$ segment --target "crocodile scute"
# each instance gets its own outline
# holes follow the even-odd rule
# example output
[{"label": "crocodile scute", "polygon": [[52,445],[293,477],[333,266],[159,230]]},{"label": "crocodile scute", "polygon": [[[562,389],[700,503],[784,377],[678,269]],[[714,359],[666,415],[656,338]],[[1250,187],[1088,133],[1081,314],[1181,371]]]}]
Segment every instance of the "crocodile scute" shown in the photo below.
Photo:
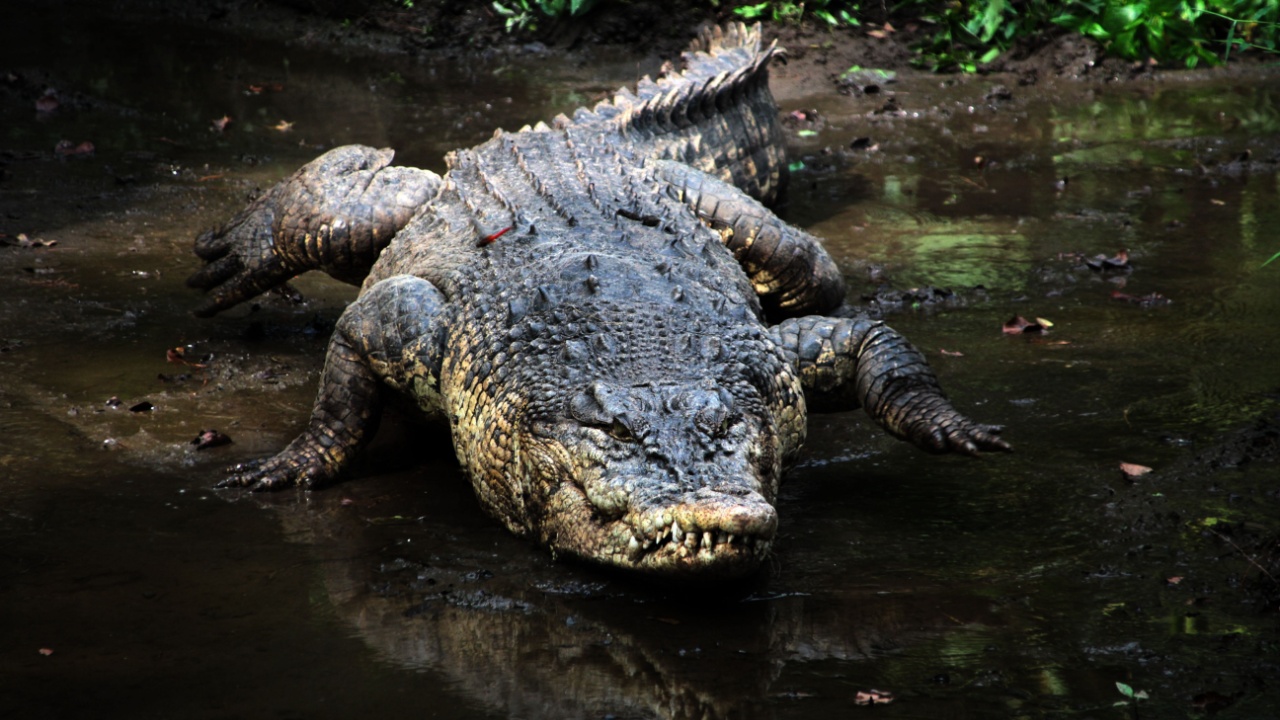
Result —
[{"label": "crocodile scute", "polygon": [[355,146],[335,148],[279,183],[228,222],[196,240],[196,253],[206,264],[187,281],[207,294],[196,315],[210,316],[314,268],[362,288],[336,325],[311,419],[302,434],[274,457],[235,466],[220,485],[258,490],[319,486],[337,479],[373,435],[389,392],[406,396],[427,416],[448,425],[457,455],[484,509],[513,532],[531,538],[556,553],[638,572],[685,578],[737,578],[758,569],[776,535],[778,483],[804,441],[808,413],[863,408],[887,431],[933,452],[1008,450],[996,427],[973,422],[951,407],[923,356],[894,330],[875,320],[825,316],[845,300],[845,281],[818,239],[783,222],[767,208],[786,184],[786,167],[778,111],[768,87],[768,66],[782,50],[762,40],[759,28],[738,24],[706,30],[684,56],[684,65],[599,104],[450,154],[446,175],[391,165],[391,151]]}]

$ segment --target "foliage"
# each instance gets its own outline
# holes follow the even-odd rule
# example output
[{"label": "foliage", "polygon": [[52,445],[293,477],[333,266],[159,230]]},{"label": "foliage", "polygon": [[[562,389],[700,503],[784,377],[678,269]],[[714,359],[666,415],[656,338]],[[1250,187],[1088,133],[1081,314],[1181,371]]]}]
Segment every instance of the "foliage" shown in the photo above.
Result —
[{"label": "foliage", "polygon": [[982,62],[989,62],[1020,39],[1034,36],[1059,26],[1101,41],[1110,54],[1135,61],[1149,59],[1164,63],[1181,63],[1192,68],[1200,63],[1215,64],[1226,60],[1233,50],[1253,48],[1269,52],[1280,52],[1280,25],[1275,0],[1069,0],[1065,2],[994,0],[972,3],[905,0],[894,6],[895,12],[914,14],[935,28],[931,36],[918,47],[922,62],[940,70],[956,68],[971,72]]},{"label": "foliage", "polygon": [[1266,261],[1261,266],[1264,267],[1274,261],[1280,258],[1280,252],[1278,252],[1272,256]]},{"label": "foliage", "polygon": [[[881,3],[873,10],[888,12],[892,17],[922,20],[928,27],[924,40],[916,46],[920,64],[939,70],[976,71],[980,64],[989,62],[1021,41],[1066,29],[1098,40],[1110,54],[1129,60],[1184,64],[1189,67],[1224,62],[1235,51],[1251,49],[1280,53],[1280,9],[1275,0],[901,0],[891,4]],[[742,4],[728,0],[732,14],[742,19],[794,22],[810,17],[832,26],[858,26],[863,3],[855,0],[764,0]],[[493,0],[492,7],[505,21],[507,31],[536,30],[539,18],[581,17],[600,0]],[[717,8],[724,0],[704,0]],[[414,0],[399,0],[409,7]]]},{"label": "foliage", "polygon": [[550,18],[577,17],[586,13],[596,4],[597,0],[509,0],[505,3],[494,0],[491,7],[500,15],[505,18],[505,28],[507,32],[536,30],[538,16]]},{"label": "foliage", "polygon": [[[768,0],[760,3],[735,7],[733,13],[744,20],[770,19],[776,22],[798,22],[807,14],[832,26],[844,25],[855,26],[860,24],[856,16],[859,10],[859,3],[842,0],[811,0],[796,2],[789,0]],[[711,1],[716,5],[716,0]]]}]

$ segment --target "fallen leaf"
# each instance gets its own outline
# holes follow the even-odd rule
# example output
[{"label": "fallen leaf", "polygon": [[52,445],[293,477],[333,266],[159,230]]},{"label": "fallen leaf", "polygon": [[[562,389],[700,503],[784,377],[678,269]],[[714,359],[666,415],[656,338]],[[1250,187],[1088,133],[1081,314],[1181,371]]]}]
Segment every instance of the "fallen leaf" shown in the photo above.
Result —
[{"label": "fallen leaf", "polygon": [[1177,585],[1185,578],[1182,576],[1172,576],[1166,579],[1166,583],[1169,585]]},{"label": "fallen leaf", "polygon": [[1142,465],[1125,462],[1121,462],[1119,466],[1122,472],[1129,477],[1139,477],[1152,472],[1152,468]]},{"label": "fallen leaf", "polygon": [[233,121],[229,116],[225,115],[218,119],[212,120],[212,126],[213,130],[220,133],[225,131],[226,127]]},{"label": "fallen leaf", "polygon": [[1216,199],[1210,199],[1211,203],[1218,206],[1225,206],[1226,202],[1222,200]]},{"label": "fallen leaf", "polygon": [[945,356],[952,357],[963,357],[964,353],[960,351],[951,351],[943,348],[939,348],[940,353]]},{"label": "fallen leaf", "polygon": [[875,30],[871,30],[867,32],[868,36],[879,39],[883,39],[887,38],[888,34],[886,31],[877,29]]},{"label": "fallen leaf", "polygon": [[1048,328],[1036,322],[1029,321],[1021,316],[1016,316],[1005,322],[1003,329],[1003,333],[1011,334],[1039,333],[1044,331]]},{"label": "fallen leaf", "polygon": [[185,348],[180,346],[171,348],[166,351],[166,359],[169,363],[186,365],[197,368],[203,368],[207,367],[204,363],[188,360],[185,355]]},{"label": "fallen leaf", "polygon": [[292,131],[294,123],[282,120],[270,129],[272,129],[281,132],[288,132]]},{"label": "fallen leaf", "polygon": [[1043,318],[1037,317],[1035,320],[1036,322],[1046,329],[1054,327],[1054,323],[1048,320]]},{"label": "fallen leaf", "polygon": [[1092,258],[1085,259],[1086,265],[1095,271],[1116,270],[1130,270],[1131,268],[1127,251],[1122,250],[1114,256],[1109,258],[1102,254],[1097,255]]},{"label": "fallen leaf", "polygon": [[39,648],[38,653],[44,656],[49,656],[53,654],[55,650],[45,647],[47,648]]},{"label": "fallen leaf", "polygon": [[59,109],[60,103],[56,96],[56,91],[49,89],[35,101],[35,108],[38,113],[45,114],[51,113]]},{"label": "fallen leaf", "polygon": [[189,443],[195,445],[197,451],[209,448],[232,444],[233,441],[228,437],[215,429],[210,429],[206,430],[201,430],[199,435]]},{"label": "fallen leaf", "polygon": [[84,141],[78,144],[74,144],[68,140],[61,140],[56,145],[54,150],[55,154],[61,157],[90,155],[94,153],[96,149],[93,143],[89,141]]},{"label": "fallen leaf", "polygon": [[894,695],[890,692],[872,689],[867,691],[857,691],[854,701],[856,705],[864,705],[887,704],[894,701]]}]

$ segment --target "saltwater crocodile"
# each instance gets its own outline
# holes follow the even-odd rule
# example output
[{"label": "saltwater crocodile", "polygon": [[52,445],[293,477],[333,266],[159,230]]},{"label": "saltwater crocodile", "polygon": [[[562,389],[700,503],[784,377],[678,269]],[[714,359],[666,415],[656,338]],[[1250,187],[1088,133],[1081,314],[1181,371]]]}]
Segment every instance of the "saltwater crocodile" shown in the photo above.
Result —
[{"label": "saltwater crocodile", "polygon": [[783,222],[762,204],[777,197],[786,173],[777,108],[768,87],[768,65],[782,50],[762,42],[758,26],[706,30],[684,56],[685,63],[595,106],[449,154],[447,175],[390,165],[392,152],[348,145],[328,152],[269,190],[224,226],[199,237],[195,252],[208,263],[188,283],[210,292],[198,315],[209,316],[313,268],[363,287],[336,325],[311,420],[303,433],[275,457],[234,466],[221,486],[312,487],[334,480],[374,433],[387,395],[404,394],[427,416],[448,423],[457,455],[484,509],[512,530],[561,553],[608,565],[672,575],[733,576],[754,571],[769,549],[778,523],[774,503],[780,478],[804,442],[807,412],[864,408],[886,431],[933,451],[1007,450],[997,427],[973,423],[950,406],[922,355],[881,321],[825,317],[846,295],[840,271],[816,238]]}]

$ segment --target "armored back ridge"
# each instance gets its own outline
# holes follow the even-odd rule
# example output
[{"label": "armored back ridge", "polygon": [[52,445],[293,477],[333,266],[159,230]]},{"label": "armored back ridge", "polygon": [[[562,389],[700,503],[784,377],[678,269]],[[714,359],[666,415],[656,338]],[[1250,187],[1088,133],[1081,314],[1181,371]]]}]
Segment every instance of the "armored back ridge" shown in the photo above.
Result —
[{"label": "armored back ridge", "polygon": [[808,409],[841,410],[863,406],[887,431],[935,451],[1007,449],[994,427],[975,424],[950,407],[922,356],[895,332],[878,322],[823,317],[845,297],[840,271],[817,239],[781,221],[760,203],[777,197],[786,173],[777,109],[768,88],[768,63],[781,52],[762,43],[758,29],[736,25],[706,31],[685,55],[686,66],[595,106],[450,154],[446,176],[389,165],[390,153],[355,146],[332,150],[272,189],[224,227],[198,238],[196,252],[209,263],[189,281],[211,293],[199,315],[217,312],[309,268],[363,284],[359,298],[345,310],[331,341],[319,395],[307,430],[273,458],[237,466],[221,485],[271,489],[293,484],[315,486],[335,479],[375,431],[386,388],[409,396],[424,413],[450,425],[454,447],[484,509],[514,531],[561,553],[624,568],[680,576],[736,576],[754,571],[770,548],[777,524],[775,502],[780,476],[802,446]]}]

